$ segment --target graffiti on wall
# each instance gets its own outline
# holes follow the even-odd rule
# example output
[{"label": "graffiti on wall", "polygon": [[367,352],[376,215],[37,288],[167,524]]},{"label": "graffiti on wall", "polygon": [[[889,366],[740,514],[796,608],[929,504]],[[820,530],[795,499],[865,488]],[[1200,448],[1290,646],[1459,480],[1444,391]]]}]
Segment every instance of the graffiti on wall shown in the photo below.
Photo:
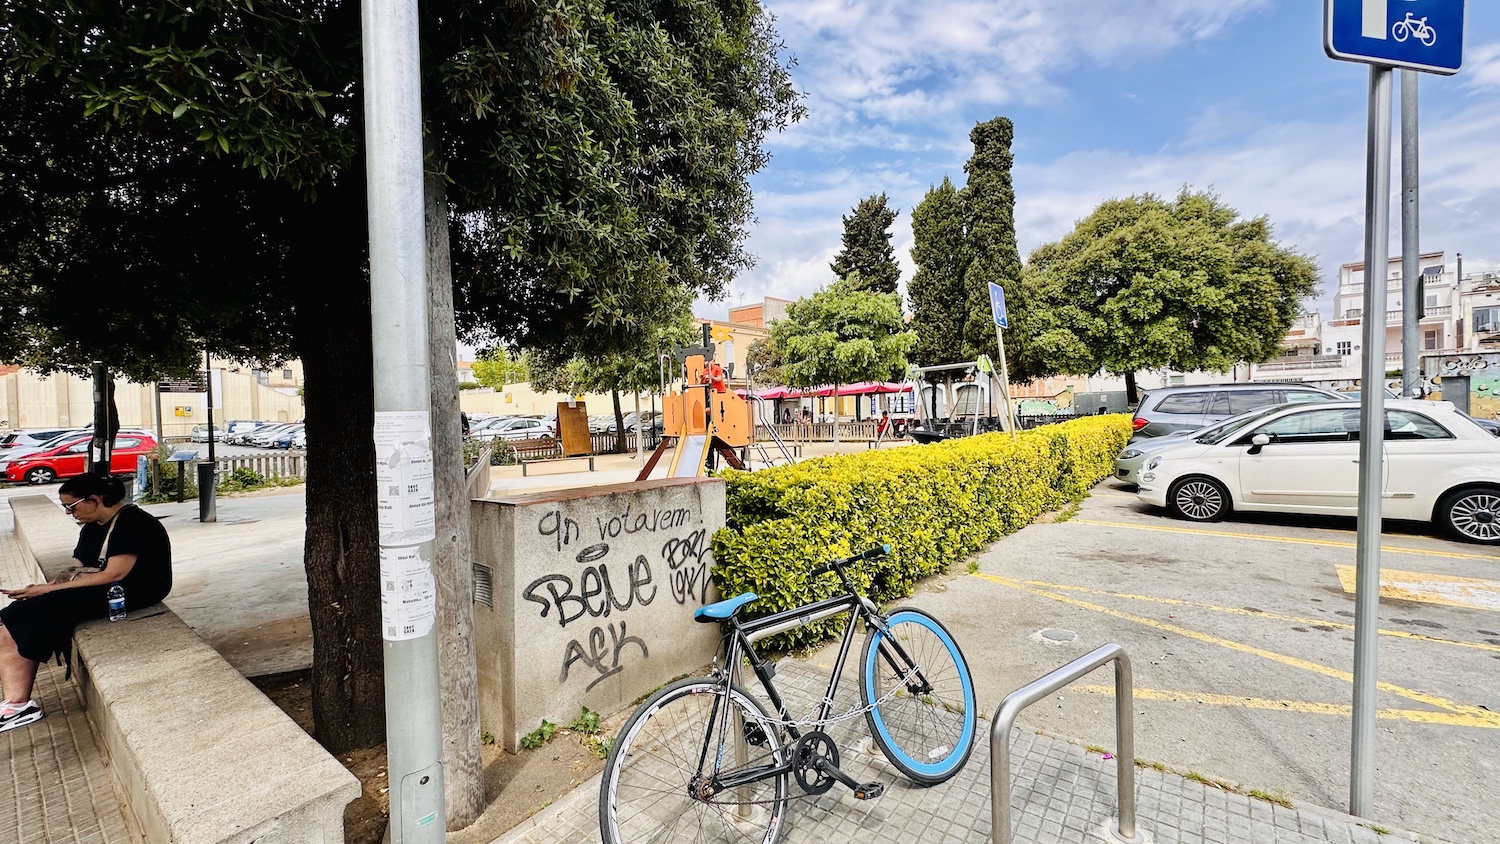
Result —
[{"label": "graffiti on wall", "polygon": [[[631,661],[648,659],[651,653],[645,640],[628,632],[628,620],[621,617],[635,608],[649,607],[664,593],[678,606],[700,606],[707,602],[711,559],[706,528],[686,529],[693,516],[686,507],[634,511],[632,503],[621,513],[580,521],[559,510],[548,511],[537,520],[536,534],[573,563],[564,570],[550,572],[531,581],[522,591],[523,599],[537,605],[538,617],[556,622],[562,629],[580,632],[564,646],[558,683],[566,682],[574,671],[587,672],[589,689],[624,670]],[[612,553],[611,542],[639,550],[643,544],[657,550],[654,561],[647,553]]]}]

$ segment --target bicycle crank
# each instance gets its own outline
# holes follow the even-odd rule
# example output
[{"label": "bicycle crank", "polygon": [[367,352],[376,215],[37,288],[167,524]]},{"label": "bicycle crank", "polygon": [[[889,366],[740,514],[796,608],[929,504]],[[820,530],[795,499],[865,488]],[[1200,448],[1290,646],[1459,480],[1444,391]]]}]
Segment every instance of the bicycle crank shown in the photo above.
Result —
[{"label": "bicycle crank", "polygon": [[839,756],[835,741],[826,733],[815,729],[801,736],[793,748],[793,774],[798,784],[807,795],[814,796],[823,794],[830,790],[835,782],[841,783],[850,788],[857,799],[864,800],[878,798],[883,793],[884,787],[880,782],[860,783],[838,768]]}]

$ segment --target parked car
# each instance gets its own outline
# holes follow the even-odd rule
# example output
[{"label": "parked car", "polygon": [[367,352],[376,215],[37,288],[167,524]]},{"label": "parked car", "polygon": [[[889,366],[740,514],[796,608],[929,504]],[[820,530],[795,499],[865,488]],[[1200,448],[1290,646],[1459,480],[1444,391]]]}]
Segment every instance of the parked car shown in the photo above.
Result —
[{"label": "parked car", "polygon": [[[205,425],[198,425],[191,430],[189,436],[189,441],[205,443],[209,441],[210,435],[209,426]],[[212,427],[212,438],[216,441],[223,441],[224,431],[217,426]]]},{"label": "parked car", "polygon": [[18,448],[36,448],[61,435],[83,432],[84,428],[45,428],[43,429],[28,429],[13,431],[0,438],[0,450],[10,450]]},{"label": "parked car", "polygon": [[[1360,411],[1346,401],[1299,404],[1268,409],[1249,423],[1165,448],[1147,460],[1139,475],[1139,499],[1190,521],[1216,521],[1237,510],[1354,516],[1358,506]],[[1383,510],[1385,518],[1434,522],[1460,540],[1493,545],[1500,544],[1500,442],[1447,402],[1390,399],[1385,406]]]},{"label": "parked car", "polygon": [[306,433],[305,428],[296,432],[292,437],[291,442],[289,447],[295,449],[306,449]]},{"label": "parked car", "polygon": [[[82,475],[85,469],[91,437],[74,435],[54,440],[56,444],[47,450],[24,456],[5,465],[6,480],[36,484],[50,483],[59,479]],[[114,441],[111,462],[111,473],[126,474],[136,471],[137,456],[150,453],[157,445],[153,436],[142,433],[128,433],[122,432]]]},{"label": "parked car", "polygon": [[616,429],[614,414],[597,414],[588,417],[588,426],[591,433],[613,433]]},{"label": "parked car", "polygon": [[1199,429],[1245,412],[1281,404],[1338,400],[1350,400],[1349,395],[1314,386],[1291,383],[1235,383],[1214,385],[1173,386],[1149,391],[1142,399],[1133,421],[1134,429],[1133,441],[1159,436],[1175,431]]},{"label": "parked car", "polygon": [[1473,417],[1462,411],[1458,412],[1470,419],[1487,432],[1496,437],[1500,437],[1500,421]]},{"label": "parked car", "polygon": [[1115,479],[1131,484],[1137,484],[1140,467],[1152,456],[1167,448],[1184,443],[1191,439],[1207,436],[1242,426],[1262,415],[1265,409],[1243,413],[1209,426],[1195,430],[1173,431],[1157,437],[1131,441],[1114,460]]},{"label": "parked car", "polygon": [[509,440],[521,440],[540,437],[551,436],[553,431],[539,419],[524,417],[509,417],[471,434],[472,438],[482,440],[500,439]]},{"label": "parked car", "polygon": [[298,423],[290,426],[285,429],[274,434],[268,441],[267,447],[287,449],[291,448],[296,436],[305,431],[305,425]]},{"label": "parked car", "polygon": [[294,427],[296,423],[279,423],[279,424],[263,426],[250,433],[244,440],[244,444],[257,447],[269,447],[281,434]]},{"label": "parked car", "polygon": [[255,420],[232,420],[224,424],[224,428],[225,436],[220,438],[225,440],[229,436],[237,433],[252,431],[268,423]]}]

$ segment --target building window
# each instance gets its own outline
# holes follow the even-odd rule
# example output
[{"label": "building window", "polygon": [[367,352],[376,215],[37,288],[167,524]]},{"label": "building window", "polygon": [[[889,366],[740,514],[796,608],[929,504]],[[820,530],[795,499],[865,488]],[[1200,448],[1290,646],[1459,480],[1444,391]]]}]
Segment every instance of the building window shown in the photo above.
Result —
[{"label": "building window", "polygon": [[1362,308],[1353,308],[1351,309],[1347,309],[1344,313],[1344,318],[1348,319],[1359,318],[1362,316]]},{"label": "building window", "polygon": [[1474,308],[1473,315],[1474,332],[1479,333],[1489,333],[1500,332],[1500,305],[1481,308]]},{"label": "building window", "polygon": [[1425,298],[1425,307],[1430,308],[1438,307],[1438,300],[1439,298],[1437,294],[1427,294]]},{"label": "building window", "polygon": [[1438,332],[1435,330],[1425,330],[1423,338],[1423,348],[1426,350],[1434,350],[1438,348]]},{"label": "building window", "polygon": [[1336,344],[1336,353],[1342,356],[1346,356],[1352,354],[1352,341],[1338,341]]},{"label": "building window", "polygon": [[284,368],[282,371],[281,378],[289,380],[293,378],[293,373],[292,369],[288,368]]}]

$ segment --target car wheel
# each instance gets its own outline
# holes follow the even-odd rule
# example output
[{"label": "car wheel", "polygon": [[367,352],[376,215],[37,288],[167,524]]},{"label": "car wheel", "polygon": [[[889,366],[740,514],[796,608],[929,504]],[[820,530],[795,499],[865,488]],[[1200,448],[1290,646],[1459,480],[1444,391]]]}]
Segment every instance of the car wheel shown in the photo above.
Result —
[{"label": "car wheel", "polygon": [[1438,519],[1445,529],[1456,538],[1466,541],[1493,545],[1500,544],[1500,490],[1480,488],[1460,489],[1445,496],[1438,506]]},{"label": "car wheel", "polygon": [[1231,503],[1228,490],[1217,481],[1203,477],[1190,477],[1179,481],[1172,486],[1167,497],[1167,504],[1173,514],[1187,520],[1205,522],[1220,520],[1231,511]]},{"label": "car wheel", "polygon": [[26,472],[25,477],[26,481],[31,484],[42,484],[51,483],[57,480],[57,474],[53,469],[46,467],[37,467]]}]

